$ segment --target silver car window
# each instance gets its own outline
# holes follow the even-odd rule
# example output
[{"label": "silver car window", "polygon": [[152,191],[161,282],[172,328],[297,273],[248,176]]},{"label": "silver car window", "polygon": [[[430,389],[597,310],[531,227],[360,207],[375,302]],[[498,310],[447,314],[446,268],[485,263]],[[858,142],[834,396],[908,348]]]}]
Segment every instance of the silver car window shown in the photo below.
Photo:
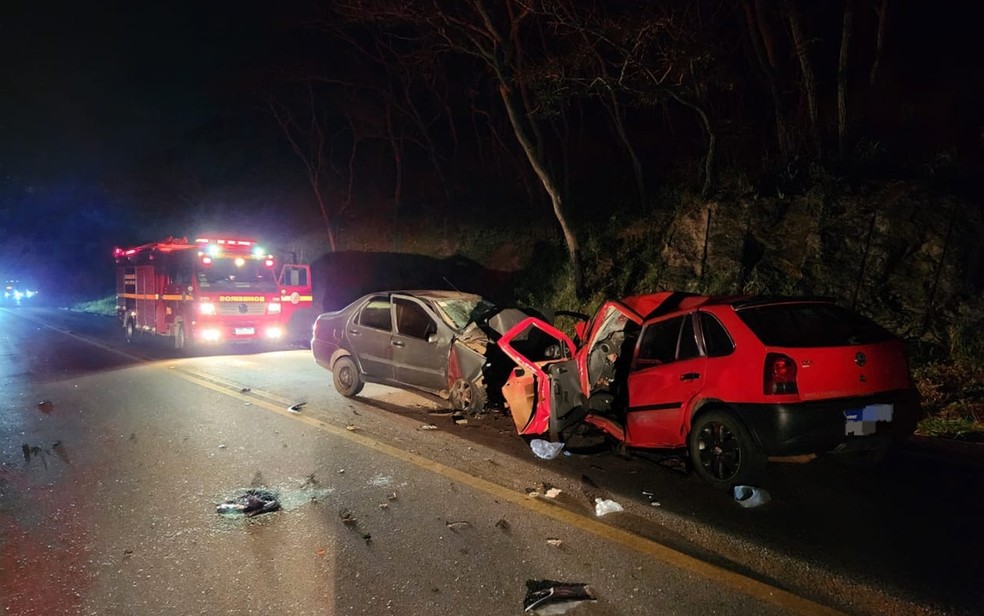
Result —
[{"label": "silver car window", "polygon": [[405,299],[395,298],[394,303],[396,314],[397,330],[400,334],[425,340],[432,334],[437,333],[437,327],[434,321],[419,304]]},{"label": "silver car window", "polygon": [[363,326],[386,331],[392,331],[392,326],[391,305],[388,299],[384,298],[372,298],[362,309],[359,316],[359,324]]}]

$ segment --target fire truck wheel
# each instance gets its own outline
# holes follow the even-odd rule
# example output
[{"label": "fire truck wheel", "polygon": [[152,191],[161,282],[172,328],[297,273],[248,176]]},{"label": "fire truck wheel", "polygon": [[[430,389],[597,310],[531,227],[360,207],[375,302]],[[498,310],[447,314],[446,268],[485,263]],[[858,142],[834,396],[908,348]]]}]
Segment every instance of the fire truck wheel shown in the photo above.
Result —
[{"label": "fire truck wheel", "polygon": [[133,343],[135,336],[135,326],[132,318],[128,318],[125,323],[124,329],[125,337],[127,343]]},{"label": "fire truck wheel", "polygon": [[174,337],[174,348],[178,350],[183,350],[186,346],[186,339],[183,324],[178,324],[176,327]]},{"label": "fire truck wheel", "polygon": [[342,395],[346,397],[351,397],[356,395],[362,391],[364,384],[360,376],[358,368],[351,358],[347,357],[342,357],[337,360],[332,368],[333,382],[335,389]]}]

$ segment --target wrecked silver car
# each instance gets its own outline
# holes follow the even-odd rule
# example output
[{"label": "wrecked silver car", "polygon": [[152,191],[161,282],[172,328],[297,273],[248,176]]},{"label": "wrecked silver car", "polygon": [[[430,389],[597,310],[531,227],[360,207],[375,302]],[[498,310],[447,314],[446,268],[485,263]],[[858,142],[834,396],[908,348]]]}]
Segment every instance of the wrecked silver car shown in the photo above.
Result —
[{"label": "wrecked silver car", "polygon": [[422,291],[379,292],[366,295],[340,310],[322,314],[315,321],[311,346],[315,362],[332,372],[335,389],[345,397],[356,396],[367,382],[417,390],[448,400],[454,409],[475,413],[485,408],[489,379],[503,382],[514,364],[497,349],[494,340],[529,314],[514,308],[501,310],[478,295],[453,291],[426,290]]}]

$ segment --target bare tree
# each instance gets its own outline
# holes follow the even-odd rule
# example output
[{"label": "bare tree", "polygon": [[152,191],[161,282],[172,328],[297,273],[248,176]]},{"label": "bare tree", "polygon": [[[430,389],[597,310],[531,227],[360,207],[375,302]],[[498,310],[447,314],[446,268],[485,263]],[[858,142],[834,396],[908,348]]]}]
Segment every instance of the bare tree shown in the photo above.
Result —
[{"label": "bare tree", "polygon": [[791,0],[785,0],[785,14],[793,41],[795,53],[799,62],[802,81],[802,89],[807,102],[810,134],[819,153],[821,146],[819,123],[819,116],[817,103],[816,80],[813,68],[810,60],[809,45],[810,41],[804,35],[800,17]]},{"label": "bare tree", "polygon": [[788,128],[786,122],[784,106],[773,64],[769,59],[763,39],[768,41],[772,39],[767,35],[763,36],[759,26],[761,22],[761,6],[757,6],[750,0],[740,0],[744,11],[747,30],[751,44],[761,71],[765,78],[769,94],[772,100],[775,120],[776,137],[780,156],[785,157],[791,152],[792,146]]},{"label": "bare tree", "polygon": [[707,138],[707,146],[702,168],[701,196],[707,196],[712,183],[717,138],[709,115],[699,98],[700,86],[698,77],[702,68],[704,50],[694,53],[687,48],[701,46],[689,39],[688,27],[683,25],[684,18],[671,14],[654,14],[638,11],[613,16],[607,10],[591,11],[568,0],[541,0],[537,8],[552,19],[556,28],[562,28],[577,37],[579,47],[593,50],[594,62],[578,62],[577,53],[573,54],[575,62],[563,71],[554,71],[549,77],[558,82],[556,90],[570,89],[574,85],[583,93],[597,94],[612,116],[619,136],[632,159],[641,200],[646,199],[642,169],[625,129],[617,93],[630,94],[643,105],[656,108],[666,99],[670,99],[694,112]]},{"label": "bare tree", "polygon": [[869,76],[869,85],[873,87],[877,79],[881,61],[884,54],[884,47],[887,27],[889,0],[881,0],[875,9],[878,20],[875,54]]},{"label": "bare tree", "polygon": [[838,128],[838,151],[841,158],[845,158],[847,145],[848,121],[847,99],[848,77],[848,65],[850,44],[853,33],[853,10],[854,0],[845,0],[843,16],[840,49],[837,76],[837,106]]},{"label": "bare tree", "polygon": [[306,90],[306,126],[301,125],[288,106],[271,98],[266,101],[271,113],[294,152],[302,162],[306,170],[309,183],[321,213],[330,250],[334,252],[336,248],[334,226],[335,222],[326,199],[324,191],[329,173],[329,165],[326,156],[326,141],[324,128],[315,99],[313,88],[308,86]]},{"label": "bare tree", "polygon": [[491,10],[484,0],[432,0],[428,3],[408,3],[395,0],[346,0],[335,5],[350,20],[387,25],[393,28],[413,27],[415,36],[429,36],[437,49],[452,53],[463,54],[478,61],[493,77],[497,95],[503,106],[515,139],[551,201],[554,215],[561,229],[568,252],[575,289],[580,296],[584,294],[579,242],[566,217],[562,187],[549,165],[543,135],[535,114],[536,103],[523,79],[526,57],[524,34],[531,11],[516,0],[504,0],[495,3]]}]

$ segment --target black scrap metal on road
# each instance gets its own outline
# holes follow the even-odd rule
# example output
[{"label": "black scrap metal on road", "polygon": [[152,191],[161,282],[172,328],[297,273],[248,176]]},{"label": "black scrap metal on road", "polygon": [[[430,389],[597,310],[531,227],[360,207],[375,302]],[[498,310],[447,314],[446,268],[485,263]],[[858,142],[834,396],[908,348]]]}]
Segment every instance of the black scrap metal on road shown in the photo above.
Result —
[{"label": "black scrap metal on road", "polygon": [[[183,608],[220,610],[234,602],[227,585],[237,575],[286,612],[305,613],[315,599],[332,602],[337,611],[385,609],[387,599],[407,612],[448,613],[453,600],[469,600],[445,580],[463,576],[473,596],[482,587],[483,613],[515,613],[530,578],[601,584],[597,614],[629,614],[667,600],[684,614],[717,609],[719,613],[772,613],[745,590],[694,581],[686,560],[670,564],[690,572],[679,578],[643,555],[656,546],[741,577],[849,613],[978,613],[984,602],[979,546],[984,545],[984,476],[971,453],[952,459],[945,450],[912,447],[881,468],[865,472],[822,459],[808,464],[775,464],[765,485],[773,500],[759,509],[744,509],[687,473],[679,457],[625,458],[612,453],[563,455],[550,461],[536,459],[504,415],[494,410],[459,423],[444,409],[408,393],[371,385],[356,399],[340,399],[305,350],[177,359],[172,348],[147,347],[138,358],[116,339],[112,319],[63,311],[0,311],[0,379],[5,385],[0,475],[0,510],[2,538],[24,564],[48,565],[47,573],[34,577],[55,596],[77,585],[84,599],[81,608],[111,608],[131,599],[138,614],[145,598],[164,597],[168,584],[196,596],[208,589],[213,599],[188,599]],[[214,527],[215,506],[244,488],[279,488],[284,510],[255,518],[259,554],[240,544],[242,528]],[[407,591],[413,584],[384,561],[399,540],[411,554],[443,572],[441,582]],[[380,453],[391,446],[454,471],[411,469]],[[79,550],[96,564],[69,559],[57,567],[39,542]],[[598,522],[625,533],[628,552],[592,531]],[[161,512],[148,495],[181,489],[170,515]],[[507,500],[510,493],[562,512],[554,519]],[[627,511],[594,518],[595,498],[613,499]],[[10,579],[18,561],[0,562],[0,585],[28,593]],[[358,589],[368,583],[381,585],[371,609]],[[238,561],[220,549],[246,550],[247,562]],[[551,562],[551,571],[530,571],[529,562]],[[657,569],[659,593],[642,579]],[[411,543],[415,535],[430,545],[434,555]],[[333,599],[310,580],[335,587]],[[149,550],[164,549],[164,558],[154,564]],[[338,512],[345,506],[356,523],[345,522]],[[8,594],[5,607],[26,605]],[[194,554],[202,566],[180,565]],[[548,488],[561,489],[559,497],[547,499]],[[359,444],[367,435],[380,445]],[[471,527],[449,526],[467,518]],[[402,509],[414,522],[393,515]]]}]

